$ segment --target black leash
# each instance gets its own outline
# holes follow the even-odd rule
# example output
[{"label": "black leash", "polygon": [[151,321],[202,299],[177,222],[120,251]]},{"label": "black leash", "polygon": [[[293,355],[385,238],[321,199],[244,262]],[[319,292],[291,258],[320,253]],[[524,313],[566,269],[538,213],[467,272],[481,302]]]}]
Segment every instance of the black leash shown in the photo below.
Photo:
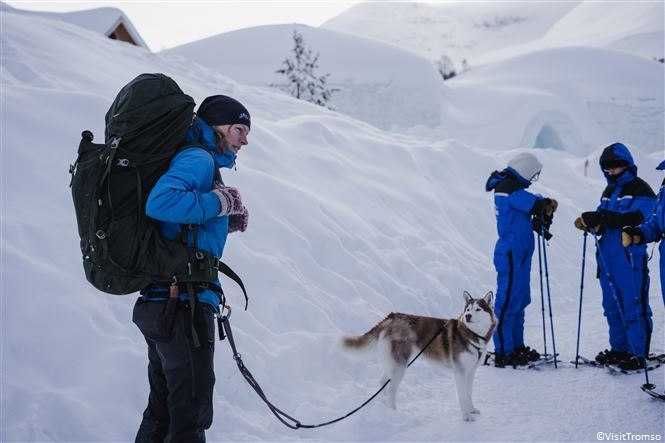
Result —
[{"label": "black leash", "polygon": [[[332,420],[314,425],[303,424],[299,421],[282,411],[269,401],[262,389],[242,361],[241,356],[237,351],[229,321],[230,309],[229,314],[222,317],[221,321],[233,353],[233,357],[241,373],[246,380],[280,422],[292,429],[298,429],[303,428],[310,429],[317,428],[333,424],[343,420],[349,417],[364,407],[378,396],[386,387],[390,383],[390,379],[385,382],[376,393],[359,406],[343,416],[337,418]],[[413,363],[446,328],[446,323],[440,329],[408,364],[408,368]]]}]

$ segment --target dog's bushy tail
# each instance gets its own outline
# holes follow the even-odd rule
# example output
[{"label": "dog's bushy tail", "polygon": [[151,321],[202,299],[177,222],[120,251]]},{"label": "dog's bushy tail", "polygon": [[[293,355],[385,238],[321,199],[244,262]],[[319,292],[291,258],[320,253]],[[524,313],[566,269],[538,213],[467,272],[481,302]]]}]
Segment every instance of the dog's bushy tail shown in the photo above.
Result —
[{"label": "dog's bushy tail", "polygon": [[371,345],[375,344],[377,337],[371,336],[365,335],[350,337],[352,336],[343,337],[342,342],[345,347],[348,348],[360,350],[364,349]]},{"label": "dog's bushy tail", "polygon": [[347,336],[342,338],[342,345],[349,350],[358,351],[368,351],[373,350],[384,327],[384,322],[381,322],[364,334],[359,336]]}]

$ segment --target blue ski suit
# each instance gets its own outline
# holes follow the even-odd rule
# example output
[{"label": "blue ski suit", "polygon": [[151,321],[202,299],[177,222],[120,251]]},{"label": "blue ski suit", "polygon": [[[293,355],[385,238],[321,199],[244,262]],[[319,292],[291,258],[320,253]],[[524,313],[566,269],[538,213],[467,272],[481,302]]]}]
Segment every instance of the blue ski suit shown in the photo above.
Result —
[{"label": "blue ski suit", "polygon": [[[646,221],[637,227],[642,231],[644,237],[643,241],[647,243],[656,241],[660,241],[659,247],[660,259],[661,293],[665,304],[665,242],[662,240],[665,235],[665,178],[661,185],[657,198],[656,209]],[[658,165],[657,169],[661,170],[665,170],[665,160]]]},{"label": "blue ski suit", "polygon": [[525,309],[530,303],[530,283],[531,263],[535,244],[532,230],[534,229],[532,217],[543,198],[526,190],[532,183],[509,166],[501,172],[495,171],[487,181],[486,191],[494,191],[494,198],[498,237],[495,246],[493,260],[497,275],[497,287],[495,309],[499,322],[493,337],[495,352],[507,356],[515,349],[524,346],[524,325]]},{"label": "blue ski suit", "polygon": [[611,350],[641,356],[647,353],[652,326],[648,295],[650,282],[647,265],[648,257],[646,245],[634,245],[624,248],[621,239],[622,226],[636,226],[654,212],[656,197],[650,186],[637,175],[637,168],[627,147],[619,142],[607,147],[601,159],[601,170],[606,152],[615,159],[628,163],[628,168],[618,176],[612,177],[603,170],[608,185],[603,192],[597,210],[602,219],[598,232],[601,236],[596,253],[604,314],[608,323]]}]

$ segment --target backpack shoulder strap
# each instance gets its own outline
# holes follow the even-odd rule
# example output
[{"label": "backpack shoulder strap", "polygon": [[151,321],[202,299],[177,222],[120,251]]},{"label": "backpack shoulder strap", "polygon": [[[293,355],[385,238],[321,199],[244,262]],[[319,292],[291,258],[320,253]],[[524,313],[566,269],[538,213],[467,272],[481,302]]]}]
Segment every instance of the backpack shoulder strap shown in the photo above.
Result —
[{"label": "backpack shoulder strap", "polygon": [[214,154],[202,144],[190,141],[183,141],[177,148],[174,156],[187,149],[192,148],[199,148],[203,150],[209,154],[213,158],[214,171],[213,186],[215,181],[224,184],[219,170],[216,166],[214,159]]},{"label": "backpack shoulder strap", "polygon": [[[218,271],[224,274],[238,284],[244,294],[245,300],[245,311],[248,307],[248,296],[243,281],[230,267],[220,260],[217,263]],[[186,142],[182,142],[176,150],[176,154],[186,149],[193,148],[199,148],[204,150],[211,155],[213,159],[213,163],[215,166],[213,153],[211,152],[200,143]],[[223,182],[219,168],[215,167],[214,170],[214,181],[218,181],[223,184]]]}]

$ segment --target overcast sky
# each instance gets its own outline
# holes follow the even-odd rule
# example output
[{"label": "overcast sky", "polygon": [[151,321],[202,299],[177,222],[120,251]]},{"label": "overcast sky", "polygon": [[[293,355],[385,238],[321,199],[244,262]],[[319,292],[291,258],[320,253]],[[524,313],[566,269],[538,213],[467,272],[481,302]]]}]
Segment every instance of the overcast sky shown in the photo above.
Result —
[{"label": "overcast sky", "polygon": [[124,0],[110,1],[98,0],[76,1],[56,1],[9,0],[5,2],[15,8],[45,11],[64,12],[102,7],[116,7],[122,10],[130,19],[152,51],[158,51],[221,33],[249,27],[271,24],[299,23],[314,26],[318,26],[359,2],[355,1],[254,1],[250,0],[240,1],[168,1]]}]

